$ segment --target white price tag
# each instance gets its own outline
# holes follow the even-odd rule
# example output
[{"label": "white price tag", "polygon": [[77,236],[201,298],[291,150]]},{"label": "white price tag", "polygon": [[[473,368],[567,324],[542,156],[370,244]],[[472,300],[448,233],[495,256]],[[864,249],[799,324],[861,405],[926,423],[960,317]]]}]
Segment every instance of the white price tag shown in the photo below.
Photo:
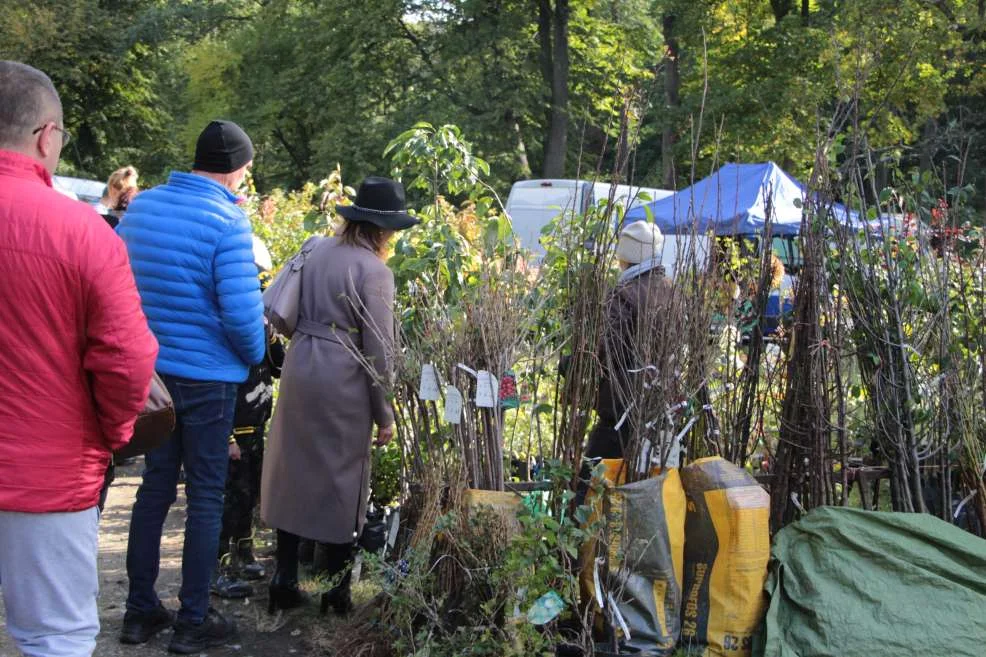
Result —
[{"label": "white price tag", "polygon": [[610,610],[616,623],[613,624],[618,624],[622,631],[625,639],[628,641],[632,640],[629,628],[611,592],[606,594],[610,605]]},{"label": "white price tag", "polygon": [[605,559],[602,557],[597,557],[594,561],[593,571],[594,589],[597,603],[600,609],[605,609],[604,597],[602,589],[599,567],[605,563]]},{"label": "white price tag", "polygon": [[499,387],[496,377],[491,373],[481,369],[477,374],[476,406],[482,408],[495,408],[496,404]]},{"label": "white price tag", "polygon": [[649,440],[645,440],[641,447],[637,463],[636,473],[639,475],[645,475],[649,473],[651,469],[651,459],[652,445]]},{"label": "white price tag", "polygon": [[461,420],[463,404],[463,396],[454,386],[448,385],[445,390],[445,397],[444,420],[449,423],[454,424],[459,424]]},{"label": "white price tag", "polygon": [[418,395],[421,400],[428,401],[436,401],[440,398],[437,374],[433,364],[429,363],[423,365],[420,378]]}]

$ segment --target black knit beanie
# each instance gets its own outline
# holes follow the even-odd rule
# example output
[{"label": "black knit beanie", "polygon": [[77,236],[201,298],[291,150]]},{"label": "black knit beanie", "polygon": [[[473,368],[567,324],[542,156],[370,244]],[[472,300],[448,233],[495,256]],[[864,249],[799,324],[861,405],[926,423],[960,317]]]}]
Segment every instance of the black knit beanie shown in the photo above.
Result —
[{"label": "black knit beanie", "polygon": [[253,159],[253,145],[248,135],[235,123],[222,120],[214,120],[206,127],[199,136],[197,141],[193,169],[214,173],[230,173],[241,168]]}]

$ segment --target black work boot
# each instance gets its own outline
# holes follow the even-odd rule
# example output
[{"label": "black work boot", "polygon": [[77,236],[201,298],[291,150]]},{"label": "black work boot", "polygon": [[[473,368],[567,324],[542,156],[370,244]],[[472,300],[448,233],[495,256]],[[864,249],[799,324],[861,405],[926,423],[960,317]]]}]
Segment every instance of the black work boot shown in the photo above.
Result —
[{"label": "black work boot", "polygon": [[257,580],[264,579],[266,575],[266,570],[264,566],[255,559],[251,543],[248,540],[241,543],[238,549],[238,558],[239,572],[240,576],[247,580]]},{"label": "black work boot", "polygon": [[308,601],[308,596],[300,590],[296,577],[291,577],[289,573],[279,568],[276,570],[268,589],[268,613],[272,614],[279,610],[286,610],[295,608],[304,604]]},{"label": "black work boot", "polygon": [[133,645],[145,643],[156,634],[174,624],[175,620],[175,613],[160,605],[155,609],[149,612],[141,612],[130,610],[126,611],[120,638],[120,643]]},{"label": "black work boot", "polygon": [[315,558],[315,546],[316,542],[310,539],[300,539],[297,544],[298,548],[297,547],[298,560],[302,566],[312,566]]},{"label": "black work boot", "polygon": [[235,623],[231,620],[224,617],[217,611],[210,607],[204,620],[196,625],[179,619],[175,624],[174,634],[168,648],[169,652],[180,654],[195,654],[212,647],[220,646],[235,639],[237,634]]},{"label": "black work boot", "polygon": [[231,574],[222,573],[218,576],[211,586],[211,592],[222,598],[229,599],[241,599],[253,595],[254,591],[252,585],[245,581]]}]

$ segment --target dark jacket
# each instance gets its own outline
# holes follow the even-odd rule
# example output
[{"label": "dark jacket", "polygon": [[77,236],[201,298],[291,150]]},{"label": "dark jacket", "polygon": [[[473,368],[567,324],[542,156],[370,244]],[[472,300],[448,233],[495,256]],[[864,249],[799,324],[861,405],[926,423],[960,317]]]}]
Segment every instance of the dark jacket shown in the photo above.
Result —
[{"label": "dark jacket", "polygon": [[607,323],[600,341],[598,353],[602,371],[595,408],[600,420],[590,436],[585,455],[589,457],[618,458],[622,456],[622,445],[632,433],[630,422],[626,421],[618,432],[615,427],[623,417],[631,401],[628,397],[641,374],[629,372],[646,367],[648,363],[641,362],[639,355],[643,349],[642,341],[664,333],[656,328],[662,320],[670,292],[670,286],[662,267],[656,266],[635,274],[630,270],[612,292],[607,303]]},{"label": "dark jacket", "polygon": [[268,344],[264,359],[258,364],[251,367],[246,381],[239,386],[234,418],[234,429],[258,428],[264,426],[271,414],[273,406],[273,378],[279,378],[285,355],[285,351],[281,342],[268,331]]}]

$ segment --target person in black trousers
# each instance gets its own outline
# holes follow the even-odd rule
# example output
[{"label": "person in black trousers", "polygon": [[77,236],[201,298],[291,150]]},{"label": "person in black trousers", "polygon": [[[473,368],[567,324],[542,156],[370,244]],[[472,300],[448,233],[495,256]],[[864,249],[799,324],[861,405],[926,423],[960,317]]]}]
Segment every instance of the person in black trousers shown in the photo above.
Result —
[{"label": "person in black trousers", "polygon": [[[243,598],[253,594],[253,588],[247,580],[262,580],[266,574],[263,565],[256,561],[253,552],[253,515],[259,496],[263,461],[265,428],[273,408],[273,379],[279,377],[285,354],[283,344],[268,331],[268,345],[264,360],[250,369],[247,380],[239,387],[234,417],[233,434],[229,439],[230,460],[225,492],[222,525],[219,545],[220,573],[212,587],[213,592],[223,598]],[[271,267],[271,258],[264,244],[254,235],[254,257],[262,280]]]}]

